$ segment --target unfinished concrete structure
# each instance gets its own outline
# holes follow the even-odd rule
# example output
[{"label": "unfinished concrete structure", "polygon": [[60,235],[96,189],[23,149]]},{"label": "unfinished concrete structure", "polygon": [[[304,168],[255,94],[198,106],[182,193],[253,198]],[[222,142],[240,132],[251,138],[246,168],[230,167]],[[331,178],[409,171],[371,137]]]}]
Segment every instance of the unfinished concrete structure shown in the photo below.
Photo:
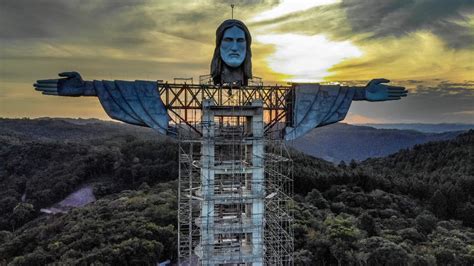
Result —
[{"label": "unfinished concrete structure", "polygon": [[[291,170],[291,161],[282,155],[286,149],[277,149],[279,154],[265,152],[266,141],[264,133],[263,104],[262,100],[255,100],[247,105],[215,105],[214,100],[204,100],[202,106],[202,116],[199,129],[202,133],[202,138],[181,138],[180,171],[179,247],[180,265],[199,263],[203,265],[221,265],[225,264],[244,265],[292,265],[291,258],[293,247],[290,206],[292,187]],[[268,149],[274,151],[278,145],[267,143]]]},{"label": "unfinished concrete structure", "polygon": [[250,106],[215,106],[212,101],[206,99],[203,103],[203,114],[202,118],[203,132],[201,151],[201,187],[196,193],[202,197],[201,206],[201,214],[196,224],[201,228],[201,240],[195,251],[203,263],[209,265],[227,263],[246,263],[251,262],[255,265],[263,265],[263,226],[264,202],[265,193],[263,184],[264,180],[263,150],[263,113],[261,101],[254,101]]}]

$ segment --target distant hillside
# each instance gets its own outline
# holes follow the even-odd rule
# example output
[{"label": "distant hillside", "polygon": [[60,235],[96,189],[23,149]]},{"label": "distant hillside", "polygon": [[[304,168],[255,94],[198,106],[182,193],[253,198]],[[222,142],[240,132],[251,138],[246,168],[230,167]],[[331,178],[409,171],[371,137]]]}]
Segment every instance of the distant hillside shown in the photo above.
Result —
[{"label": "distant hillside", "polygon": [[410,130],[384,129],[377,129],[372,127],[362,126],[356,126],[343,123],[339,123],[314,129],[309,133],[302,137],[293,141],[289,142],[289,145],[307,154],[336,163],[342,161],[349,162],[352,160],[361,161],[372,157],[382,157],[396,152],[402,149],[411,147],[417,144],[425,143],[431,141],[449,140],[455,137],[462,132],[431,133],[426,133]]},{"label": "distant hillside", "polygon": [[[382,157],[396,152],[404,148],[408,148],[418,144],[434,141],[452,139],[461,132],[450,132],[437,134],[433,133],[423,133],[410,130],[388,130],[362,126],[355,126],[342,123],[332,125],[314,129],[308,134],[294,141],[288,142],[289,145],[309,155],[335,163],[342,161],[348,162],[352,160],[361,161],[371,157]],[[129,125],[121,123],[94,119],[41,118],[43,119],[0,119],[0,136],[4,138],[9,137],[26,141],[37,140],[51,141],[64,140],[76,142],[86,140],[96,143],[100,143],[101,139],[128,135],[149,140],[167,138],[158,134],[149,128]]]},{"label": "distant hillside", "polygon": [[466,131],[474,128],[474,124],[447,123],[434,124],[414,123],[405,123],[383,124],[372,124],[360,124],[360,126],[368,126],[380,129],[389,129],[410,130],[414,130],[427,133],[440,133],[452,131]]},{"label": "distant hillside", "polygon": [[53,141],[60,140],[76,141],[89,140],[95,140],[115,136],[128,134],[147,139],[157,137],[157,135],[152,129],[138,126],[134,126],[122,123],[108,121],[104,121],[96,119],[80,119],[58,118],[22,119],[8,119],[0,118],[0,136],[5,137],[11,136],[17,139],[28,141],[35,140]]}]

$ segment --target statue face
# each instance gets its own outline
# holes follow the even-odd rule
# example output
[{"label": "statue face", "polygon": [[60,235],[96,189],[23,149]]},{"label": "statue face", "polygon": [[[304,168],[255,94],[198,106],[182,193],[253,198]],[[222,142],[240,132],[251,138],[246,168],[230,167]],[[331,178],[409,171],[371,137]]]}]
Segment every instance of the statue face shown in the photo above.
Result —
[{"label": "statue face", "polygon": [[233,26],[225,31],[221,43],[220,48],[220,52],[221,58],[228,66],[233,67],[238,67],[244,62],[246,55],[246,42],[245,35],[244,31],[237,27]]}]

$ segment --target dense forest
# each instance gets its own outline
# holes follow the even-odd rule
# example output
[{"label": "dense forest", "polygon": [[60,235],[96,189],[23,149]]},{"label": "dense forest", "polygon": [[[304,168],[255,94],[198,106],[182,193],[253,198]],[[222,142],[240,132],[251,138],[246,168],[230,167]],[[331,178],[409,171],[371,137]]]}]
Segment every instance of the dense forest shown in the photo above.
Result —
[{"label": "dense forest", "polygon": [[[34,124],[39,121],[31,120],[12,130],[2,126],[0,133],[0,264],[23,265],[63,264],[126,265],[151,265],[167,259],[176,261],[176,226],[178,159],[177,143],[165,137],[157,137],[146,131],[122,125],[111,124],[112,131],[97,130],[89,124],[82,126],[83,131],[74,130],[78,125],[43,127]],[[295,265],[474,265],[474,131],[469,131],[452,140],[427,143],[403,150],[384,158],[370,159],[360,163],[352,162],[335,165],[291,149],[295,184]],[[69,212],[52,215],[41,213],[40,209],[50,206],[85,184],[93,186],[97,201]]]}]

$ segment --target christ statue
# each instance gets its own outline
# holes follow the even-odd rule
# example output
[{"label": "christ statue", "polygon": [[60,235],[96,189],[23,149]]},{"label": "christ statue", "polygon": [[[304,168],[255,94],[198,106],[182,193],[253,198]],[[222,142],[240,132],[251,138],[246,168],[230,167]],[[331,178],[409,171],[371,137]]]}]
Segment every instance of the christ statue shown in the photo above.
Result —
[{"label": "christ statue", "polygon": [[[131,124],[150,127],[163,134],[168,134],[169,115],[162,101],[158,90],[156,81],[123,81],[119,80],[111,81],[100,80],[84,81],[78,72],[63,72],[58,75],[62,78],[54,79],[38,80],[34,85],[35,89],[46,95],[69,96],[97,96],[106,113],[112,118]],[[314,83],[294,83],[295,97],[291,107],[292,123],[284,128],[282,136],[288,140],[298,138],[314,128],[319,127],[340,121],[344,119],[353,100],[359,101],[364,100],[372,102],[398,100],[407,95],[407,90],[403,87],[386,85],[390,81],[386,79],[373,79],[365,86],[322,85]],[[211,63],[210,72],[214,86],[224,87],[233,86],[247,86],[252,78],[251,45],[252,40],[250,32],[244,23],[235,19],[224,20],[216,31],[216,45]]]}]

